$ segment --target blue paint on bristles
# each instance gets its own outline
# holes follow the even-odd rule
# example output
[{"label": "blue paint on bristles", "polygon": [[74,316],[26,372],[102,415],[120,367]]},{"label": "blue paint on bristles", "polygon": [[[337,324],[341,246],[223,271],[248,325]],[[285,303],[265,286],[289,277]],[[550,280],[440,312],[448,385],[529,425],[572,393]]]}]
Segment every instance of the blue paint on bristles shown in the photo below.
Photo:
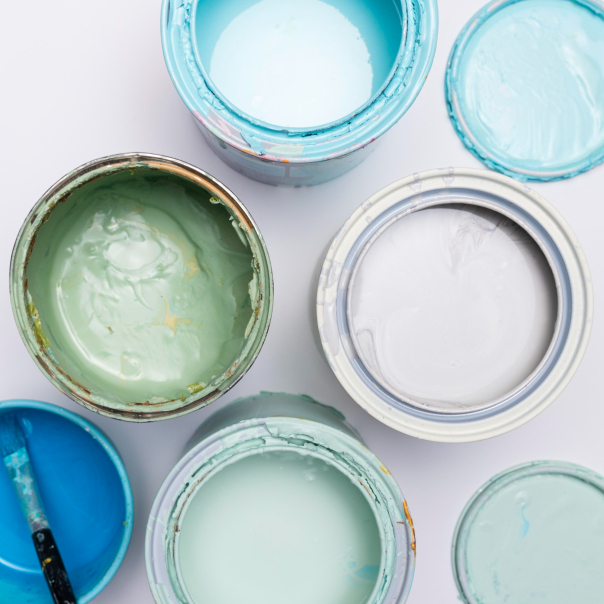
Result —
[{"label": "blue paint on bristles", "polygon": [[12,454],[18,450],[26,446],[25,435],[16,415],[12,414],[0,415],[0,457],[4,458]]}]

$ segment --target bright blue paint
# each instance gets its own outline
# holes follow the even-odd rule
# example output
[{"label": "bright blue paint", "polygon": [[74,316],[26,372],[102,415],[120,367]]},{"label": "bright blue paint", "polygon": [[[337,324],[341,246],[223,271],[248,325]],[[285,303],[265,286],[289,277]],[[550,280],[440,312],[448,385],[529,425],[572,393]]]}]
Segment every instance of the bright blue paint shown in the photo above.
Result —
[{"label": "bright blue paint", "polygon": [[488,166],[521,180],[554,180],[573,176],[592,167],[604,160],[604,6],[591,0],[495,0],[481,10],[462,31],[452,51],[446,77],[447,99],[451,118],[465,146]]},{"label": "bright blue paint", "polygon": [[[122,462],[110,443],[96,428],[78,416],[50,404],[22,401],[0,402],[0,413],[15,412],[26,429],[28,450],[47,516],[80,604],[90,601],[114,575],[125,554],[131,536],[133,509],[131,489]],[[15,604],[51,604],[52,600],[40,569],[27,524],[7,472],[0,467],[0,601]]]}]

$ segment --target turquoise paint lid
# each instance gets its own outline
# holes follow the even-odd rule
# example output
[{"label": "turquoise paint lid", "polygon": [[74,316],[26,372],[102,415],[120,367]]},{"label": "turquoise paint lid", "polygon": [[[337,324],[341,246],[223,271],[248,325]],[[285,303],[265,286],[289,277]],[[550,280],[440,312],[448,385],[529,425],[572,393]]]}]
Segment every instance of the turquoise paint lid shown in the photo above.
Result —
[{"label": "turquoise paint lid", "polygon": [[494,0],[474,15],[459,35],[450,55],[445,81],[446,97],[450,118],[464,145],[487,166],[523,181],[548,181],[571,177],[590,169],[604,160],[604,3],[600,0]]},{"label": "turquoise paint lid", "polygon": [[604,478],[585,468],[564,462],[544,461],[524,464],[501,473],[477,491],[466,507],[457,525],[453,542],[453,570],[461,599],[468,604],[566,604],[570,602],[585,604],[601,604],[604,591]]}]

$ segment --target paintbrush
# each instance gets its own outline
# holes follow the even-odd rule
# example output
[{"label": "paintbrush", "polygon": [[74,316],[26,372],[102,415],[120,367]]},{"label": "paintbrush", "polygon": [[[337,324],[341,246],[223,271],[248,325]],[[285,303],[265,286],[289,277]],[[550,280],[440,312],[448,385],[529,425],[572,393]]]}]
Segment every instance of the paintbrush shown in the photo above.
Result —
[{"label": "paintbrush", "polygon": [[19,499],[22,511],[29,525],[35,548],[40,564],[55,604],[77,604],[69,579],[46,517],[27,450],[25,435],[16,416],[8,414],[0,417],[0,453]]}]

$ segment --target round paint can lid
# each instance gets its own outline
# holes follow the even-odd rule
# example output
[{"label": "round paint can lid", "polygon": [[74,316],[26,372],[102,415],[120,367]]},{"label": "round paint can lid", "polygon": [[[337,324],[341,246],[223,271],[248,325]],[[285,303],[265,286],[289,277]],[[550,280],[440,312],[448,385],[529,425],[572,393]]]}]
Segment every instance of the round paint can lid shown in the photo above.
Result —
[{"label": "round paint can lid", "polygon": [[453,570],[461,598],[468,604],[501,604],[505,602],[546,602],[550,603],[579,602],[586,604],[600,602],[604,586],[604,478],[585,468],[564,462],[545,461],[524,464],[501,473],[477,491],[464,510],[455,531],[452,553]]},{"label": "round paint can lid", "polygon": [[446,75],[446,96],[451,120],[465,146],[489,167],[521,180],[548,181],[571,177],[591,168],[604,160],[604,8],[601,0],[494,0],[478,12],[462,30],[451,52]]}]

